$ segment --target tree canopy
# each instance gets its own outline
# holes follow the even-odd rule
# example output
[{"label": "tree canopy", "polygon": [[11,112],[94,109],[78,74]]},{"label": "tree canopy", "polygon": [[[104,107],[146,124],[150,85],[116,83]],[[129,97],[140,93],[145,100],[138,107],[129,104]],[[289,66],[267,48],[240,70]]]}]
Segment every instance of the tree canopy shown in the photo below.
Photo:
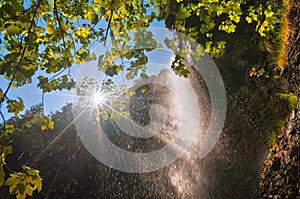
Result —
[{"label": "tree canopy", "polygon": [[[163,0],[134,0],[130,1],[124,0],[79,0],[75,1],[69,0],[30,0],[26,1],[0,0],[0,76],[9,82],[6,88],[0,88],[0,113],[2,119],[0,141],[1,160],[0,167],[0,186],[8,184],[10,193],[21,199],[31,195],[34,190],[40,191],[42,187],[40,177],[37,171],[29,167],[23,166],[21,172],[11,173],[9,178],[4,171],[6,156],[12,152],[12,148],[9,144],[14,127],[11,123],[7,123],[2,111],[5,108],[16,116],[25,109],[23,98],[9,99],[9,91],[14,88],[23,86],[32,82],[34,75],[40,72],[38,78],[39,82],[37,86],[44,92],[50,92],[54,90],[71,89],[75,87],[75,82],[70,75],[70,68],[76,64],[81,64],[90,59],[95,59],[90,52],[90,47],[96,42],[106,44],[109,35],[121,43],[127,30],[138,30],[143,27],[148,27],[155,20],[167,20],[167,23],[171,21],[171,26],[167,26],[196,40],[201,40],[204,51],[215,57],[220,57],[224,53],[226,42],[218,37],[219,32],[234,33],[241,22],[255,23],[255,28],[261,36],[265,36],[267,32],[272,30],[281,23],[282,5],[274,0],[253,2],[246,0],[207,0],[203,1]],[[146,64],[147,58],[143,50],[136,50],[122,56],[133,60],[130,67],[114,63],[114,59],[120,56],[117,51],[101,58],[99,70],[110,76],[114,76],[121,71],[125,71],[127,79],[136,74],[135,70],[142,64]],[[39,113],[32,117],[29,123],[38,122],[42,130],[54,129],[54,124],[51,118]],[[181,57],[175,57],[173,69],[178,71],[186,77],[188,73],[180,61]],[[154,49],[157,45],[156,41],[149,40],[149,50]],[[129,47],[123,44],[123,48]]]}]

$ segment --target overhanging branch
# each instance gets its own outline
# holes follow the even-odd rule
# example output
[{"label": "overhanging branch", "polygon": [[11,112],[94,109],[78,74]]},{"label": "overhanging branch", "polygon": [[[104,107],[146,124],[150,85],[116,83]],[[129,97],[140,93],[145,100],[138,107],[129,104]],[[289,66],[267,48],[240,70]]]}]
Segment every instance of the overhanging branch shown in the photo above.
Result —
[{"label": "overhanging branch", "polygon": [[22,51],[20,59],[17,66],[15,68],[12,78],[9,83],[8,87],[7,88],[3,94],[3,97],[7,97],[6,96],[8,92],[11,87],[16,75],[17,71],[20,67],[22,63],[23,59],[25,55],[26,50],[29,42],[29,37],[31,33],[32,29],[33,28],[36,15],[41,2],[43,1],[41,0],[39,0],[36,6],[33,17],[32,17],[31,21],[28,31],[27,35],[28,33],[27,39],[26,39],[24,47]]}]

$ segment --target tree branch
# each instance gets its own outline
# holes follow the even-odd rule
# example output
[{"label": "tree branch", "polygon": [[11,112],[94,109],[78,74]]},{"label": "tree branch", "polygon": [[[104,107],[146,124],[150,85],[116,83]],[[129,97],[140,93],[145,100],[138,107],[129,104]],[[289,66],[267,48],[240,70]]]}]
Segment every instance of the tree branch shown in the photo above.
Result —
[{"label": "tree branch", "polygon": [[[63,30],[62,28],[60,19],[58,13],[57,7],[56,0],[54,0],[54,13],[56,17],[59,27],[61,36],[63,41],[63,46],[66,53],[67,53],[67,51],[67,49],[64,35]],[[69,58],[68,53],[67,55],[68,65],[68,67],[71,67],[72,63],[71,65],[70,56]]]},{"label": "tree branch", "polygon": [[[6,124],[5,117],[4,116],[1,110],[0,109],[0,114],[2,118],[3,122],[3,130],[1,142],[1,155],[3,153],[4,147],[4,136],[6,133],[6,128],[5,130]],[[2,163],[2,158],[3,160],[2,156],[0,161],[1,165],[4,163],[3,161]]]},{"label": "tree branch", "polygon": [[113,12],[112,10],[111,13],[108,24],[106,32],[104,46],[106,46],[107,36],[108,38],[108,32],[110,29],[110,25],[112,20]]}]

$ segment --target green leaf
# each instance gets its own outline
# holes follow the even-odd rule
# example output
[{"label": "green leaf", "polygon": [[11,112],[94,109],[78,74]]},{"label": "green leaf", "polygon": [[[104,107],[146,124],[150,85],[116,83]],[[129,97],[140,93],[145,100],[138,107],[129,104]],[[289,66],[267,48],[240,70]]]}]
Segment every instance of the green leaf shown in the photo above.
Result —
[{"label": "green leaf", "polygon": [[12,194],[16,194],[18,190],[17,188],[17,184],[12,184],[9,189],[9,193]]},{"label": "green leaf", "polygon": [[13,113],[16,115],[20,114],[18,113],[22,111],[23,111],[25,107],[23,101],[23,99],[19,97],[18,96],[18,101],[16,100],[8,100],[7,102],[7,106],[8,112]]},{"label": "green leaf", "polygon": [[10,35],[20,34],[20,28],[14,24],[11,24],[11,25],[7,27],[7,34]]},{"label": "green leaf", "polygon": [[219,49],[225,49],[226,41],[221,41],[217,42],[217,45]]},{"label": "green leaf", "polygon": [[21,183],[17,184],[17,186],[19,193],[23,195],[25,191],[25,185]]},{"label": "green leaf", "polygon": [[6,180],[5,185],[11,185],[15,184],[15,178],[12,176]]},{"label": "green leaf", "polygon": [[91,53],[87,55],[85,59],[86,62],[96,60],[97,58],[96,59],[96,54],[95,53]]},{"label": "green leaf", "polygon": [[193,54],[193,58],[195,61],[199,61],[204,54],[205,52],[202,45],[200,44],[199,43],[196,47],[196,49],[194,53]]},{"label": "green leaf", "polygon": [[16,194],[16,198],[26,198],[26,195],[32,196],[32,192],[37,189],[39,191],[41,191],[42,187],[41,176],[40,178],[39,171],[38,171],[32,168],[28,167],[24,165],[23,167],[22,165],[22,169],[26,171],[26,173],[22,172],[19,172],[14,174],[10,174],[11,177],[6,180],[5,185],[6,185],[10,186],[9,191],[12,194]]},{"label": "green leaf", "polygon": [[13,146],[8,145],[10,146],[4,146],[4,151],[6,155],[9,154],[11,154],[13,152],[12,147]]}]

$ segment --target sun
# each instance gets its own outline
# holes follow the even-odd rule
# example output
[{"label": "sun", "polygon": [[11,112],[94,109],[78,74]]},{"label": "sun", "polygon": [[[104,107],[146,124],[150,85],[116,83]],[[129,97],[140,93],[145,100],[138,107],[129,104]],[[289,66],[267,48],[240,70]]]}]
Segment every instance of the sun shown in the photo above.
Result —
[{"label": "sun", "polygon": [[98,92],[97,92],[93,94],[93,102],[95,105],[99,105],[105,103],[106,99],[103,94],[104,93]]}]

